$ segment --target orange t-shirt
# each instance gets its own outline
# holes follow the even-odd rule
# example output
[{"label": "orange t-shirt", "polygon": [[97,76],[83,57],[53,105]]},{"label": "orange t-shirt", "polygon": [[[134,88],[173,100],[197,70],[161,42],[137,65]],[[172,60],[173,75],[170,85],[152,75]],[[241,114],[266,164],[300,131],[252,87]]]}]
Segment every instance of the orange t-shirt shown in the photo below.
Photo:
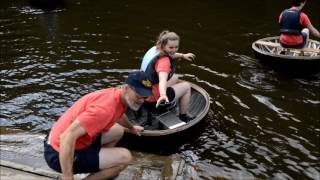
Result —
[{"label": "orange t-shirt", "polygon": [[[289,45],[297,45],[302,43],[303,41],[303,37],[300,35],[281,34],[280,37],[280,42]],[[311,24],[311,23],[308,17],[305,13],[301,12],[300,17],[300,23],[304,28]],[[293,7],[289,9],[291,10],[295,10],[298,8]],[[281,21],[282,13],[279,18],[279,22]]]},{"label": "orange t-shirt", "polygon": [[90,146],[97,136],[99,136],[102,132],[106,132],[109,128],[113,126],[118,119],[125,113],[126,109],[125,105],[121,102],[121,93],[120,89],[114,88],[109,88],[90,93],[84,96],[74,103],[59,119],[54,125],[51,130],[50,135],[50,143],[53,148],[57,151],[59,151],[60,142],[59,139],[60,135],[65,131],[74,120],[78,119],[82,127],[86,130],[86,134],[77,139],[75,146],[76,150],[85,148]]},{"label": "orange t-shirt", "polygon": [[[158,74],[160,73],[158,72],[165,72],[169,74],[171,71],[171,65],[169,57],[163,56],[165,57],[161,57],[155,64],[155,69]],[[159,84],[155,84],[152,86],[153,96],[147,99],[146,101],[151,102],[155,102],[160,96],[159,88]]]}]

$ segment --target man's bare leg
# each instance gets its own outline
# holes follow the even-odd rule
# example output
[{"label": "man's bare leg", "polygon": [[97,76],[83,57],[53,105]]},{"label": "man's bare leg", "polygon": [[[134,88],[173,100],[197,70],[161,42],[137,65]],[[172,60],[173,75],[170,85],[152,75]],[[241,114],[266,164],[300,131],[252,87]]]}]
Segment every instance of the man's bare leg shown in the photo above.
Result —
[{"label": "man's bare leg", "polygon": [[100,152],[99,153],[99,168],[102,170],[100,171],[92,174],[87,177],[86,176],[86,180],[97,180],[111,178],[116,176],[123,170],[127,167],[129,163],[132,159],[131,153],[127,149],[123,148],[101,148]]},{"label": "man's bare leg", "polygon": [[84,179],[86,180],[98,180],[103,179],[103,180],[117,176],[124,168],[123,168],[120,166],[115,166],[113,167],[99,171],[99,172],[91,174]]},{"label": "man's bare leg", "polygon": [[117,123],[116,123],[105,133],[103,133],[101,139],[101,143],[103,147],[114,147],[122,137],[124,133],[124,127],[123,127]]}]

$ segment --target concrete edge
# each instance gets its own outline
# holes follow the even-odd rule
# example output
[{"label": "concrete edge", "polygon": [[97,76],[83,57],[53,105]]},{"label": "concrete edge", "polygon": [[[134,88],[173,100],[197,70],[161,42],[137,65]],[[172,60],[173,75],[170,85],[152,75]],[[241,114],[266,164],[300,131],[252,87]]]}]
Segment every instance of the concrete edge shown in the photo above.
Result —
[{"label": "concrete edge", "polygon": [[5,167],[14,169],[29,173],[30,173],[42,176],[55,179],[59,179],[60,178],[60,174],[56,173],[55,172],[42,169],[38,168],[34,168],[29,166],[18,163],[8,161],[4,160],[0,160],[0,166],[4,166]]}]

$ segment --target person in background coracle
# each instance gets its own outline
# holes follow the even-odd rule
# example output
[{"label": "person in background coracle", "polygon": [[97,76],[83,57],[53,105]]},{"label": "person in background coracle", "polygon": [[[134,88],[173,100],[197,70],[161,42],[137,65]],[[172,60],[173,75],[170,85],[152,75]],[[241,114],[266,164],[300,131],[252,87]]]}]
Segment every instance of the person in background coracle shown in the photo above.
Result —
[{"label": "person in background coracle", "polygon": [[309,38],[309,32],[314,36],[320,39],[320,34],[318,30],[312,25],[310,20],[306,14],[302,12],[302,10],[306,3],[306,0],[292,0],[292,7],[283,11],[280,15],[279,19],[280,27],[280,43],[283,47],[288,48],[304,48]]},{"label": "person in background coracle", "polygon": [[144,127],[132,125],[125,114],[127,106],[133,110],[138,110],[146,98],[152,96],[152,92],[150,84],[146,78],[145,73],[141,72],[129,73],[129,75],[124,86],[117,88],[110,88],[97,91],[87,94],[74,103],[59,119],[53,126],[49,134],[44,143],[44,154],[47,164],[54,170],[62,173],[62,179],[67,180],[72,180],[74,174],[83,173],[92,173],[85,179],[104,179],[113,177],[117,175],[124,169],[125,169],[132,158],[131,153],[127,149],[115,146],[122,137],[125,130],[139,136]]},{"label": "person in background coracle", "polygon": [[140,70],[144,71],[149,79],[153,85],[153,97],[147,99],[144,106],[152,106],[157,108],[163,101],[167,103],[175,101],[179,101],[179,119],[185,122],[191,121],[194,117],[190,116],[187,111],[188,111],[191,93],[191,87],[188,82],[180,81],[175,73],[176,69],[176,59],[183,59],[191,61],[196,57],[193,53],[187,53],[185,54],[177,52],[179,47],[180,37],[174,32],[166,31],[160,32],[160,34],[156,43],[157,44],[147,51],[143,58]]}]

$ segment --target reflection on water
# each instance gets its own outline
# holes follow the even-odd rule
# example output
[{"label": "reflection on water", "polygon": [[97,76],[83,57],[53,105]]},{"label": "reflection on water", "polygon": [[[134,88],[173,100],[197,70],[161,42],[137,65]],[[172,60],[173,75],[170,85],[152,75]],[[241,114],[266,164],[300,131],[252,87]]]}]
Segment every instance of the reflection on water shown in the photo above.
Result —
[{"label": "reflection on water", "polygon": [[[181,52],[193,52],[198,56],[194,62],[179,62],[178,71],[182,78],[197,84],[204,88],[211,96],[211,111],[205,120],[206,124],[201,133],[180,147],[179,151],[190,165],[194,166],[200,179],[212,179],[216,177],[225,177],[235,179],[273,178],[278,179],[320,179],[319,151],[320,141],[320,73],[304,78],[285,76],[257,62],[251,50],[251,44],[254,40],[276,34],[278,26],[275,20],[282,9],[286,7],[285,2],[263,0],[259,1],[249,0],[245,3],[233,0],[225,1],[176,1],[184,4],[183,8],[166,1],[173,5],[164,8],[147,1],[105,1],[99,0],[94,3],[87,1],[71,1],[69,6],[48,11],[32,8],[25,0],[12,1],[1,1],[2,17],[0,21],[1,61],[0,71],[1,79],[0,126],[40,133],[47,132],[60,115],[76,100],[85,94],[99,89],[121,85],[129,72],[139,69],[140,58],[153,43],[158,33],[165,29],[176,31],[182,37]],[[309,1],[306,9],[315,26],[319,28],[318,1]]]}]

